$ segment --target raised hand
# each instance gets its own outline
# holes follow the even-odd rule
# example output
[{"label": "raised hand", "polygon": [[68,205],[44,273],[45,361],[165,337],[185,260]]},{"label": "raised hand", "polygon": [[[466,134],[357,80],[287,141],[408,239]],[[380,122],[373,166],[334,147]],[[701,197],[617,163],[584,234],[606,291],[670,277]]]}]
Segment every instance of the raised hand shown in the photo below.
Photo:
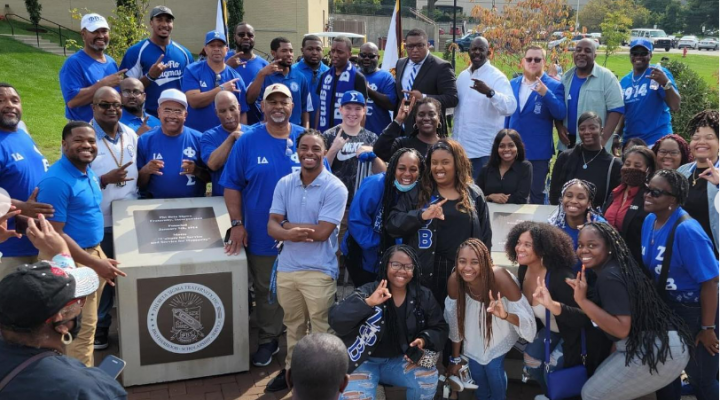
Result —
[{"label": "raised hand", "polygon": [[233,56],[229,57],[226,61],[226,65],[230,66],[232,68],[236,68],[242,65],[244,65],[248,62],[242,61],[240,57],[245,54],[241,51],[237,51]]},{"label": "raised hand", "polygon": [[36,248],[43,254],[53,255],[62,254],[69,254],[69,249],[65,241],[60,234],[55,231],[53,227],[45,218],[42,214],[39,214],[37,225],[32,217],[27,220],[27,226],[26,235],[33,245]]},{"label": "raised hand", "polygon": [[43,214],[48,217],[52,218],[54,214],[54,207],[50,204],[44,203],[40,203],[36,201],[38,196],[39,188],[36,187],[26,202],[16,201],[15,204],[16,208],[21,211],[21,214],[27,217],[34,218],[39,214]]},{"label": "raised hand", "polygon": [[162,62],[165,56],[164,54],[159,57],[157,61],[153,64],[148,72],[148,76],[153,79],[159,79],[162,74],[167,67],[167,65]]},{"label": "raised hand", "polygon": [[545,96],[545,93],[546,95],[548,89],[546,85],[542,82],[542,80],[538,78],[535,84],[531,89],[536,92],[541,96]]},{"label": "raised hand", "polygon": [[134,163],[131,161],[118,168],[112,170],[105,174],[101,176],[101,180],[105,185],[110,184],[117,184],[122,185],[126,182],[134,180],[134,178],[127,178],[127,168]]},{"label": "raised hand", "polygon": [[424,221],[428,221],[432,219],[437,219],[444,220],[444,215],[442,207],[448,199],[444,199],[434,204],[431,204],[422,214],[421,216]]},{"label": "raised hand", "polygon": [[487,309],[487,312],[503,320],[507,319],[509,315],[504,306],[500,292],[497,293],[497,298],[493,298],[493,294],[491,289],[489,292],[490,303]]},{"label": "raised hand", "polygon": [[148,114],[142,121],[143,121],[136,131],[136,134],[139,136],[148,131],[152,128],[151,127],[147,125],[147,123],[150,117]]},{"label": "raised hand", "polygon": [[533,294],[533,298],[537,300],[539,304],[543,305],[546,308],[550,308],[553,302],[551,295],[545,284],[544,280],[537,276],[537,285],[535,290]]},{"label": "raised hand", "polygon": [[583,266],[583,270],[577,273],[577,279],[566,279],[567,284],[573,288],[574,292],[574,300],[579,304],[587,299],[587,282],[585,278],[584,268]]},{"label": "raised hand", "polygon": [[280,72],[284,69],[279,65],[279,60],[275,60],[264,67],[257,74],[262,76],[262,77],[270,75],[276,72]]},{"label": "raised hand", "polygon": [[713,185],[718,186],[719,182],[719,177],[718,168],[716,168],[712,165],[709,165],[709,166],[705,171],[701,173],[698,177],[706,180],[712,183]]},{"label": "raised hand", "polygon": [[473,89],[484,95],[488,95],[492,89],[483,81],[478,79],[472,79],[474,84],[470,87]]},{"label": "raised hand", "polygon": [[399,107],[398,112],[394,120],[400,124],[404,123],[404,122],[408,116],[412,111],[416,102],[416,98],[414,96],[410,96],[409,101],[407,105],[403,99],[403,104]]},{"label": "raised hand", "polygon": [[222,90],[229,91],[236,93],[240,93],[241,91],[237,86],[235,83],[239,80],[239,78],[235,78],[231,80],[223,83],[218,86],[222,88]]},{"label": "raised hand", "polygon": [[0,243],[4,242],[8,239],[13,237],[17,238],[21,238],[22,234],[18,233],[14,230],[7,230],[7,223],[8,219],[17,216],[22,212],[19,210],[14,210],[15,206],[11,206],[10,210],[4,215],[0,219]]},{"label": "raised hand", "polygon": [[656,81],[660,86],[664,86],[669,80],[669,79],[665,73],[662,69],[662,68],[651,67],[648,69],[651,73],[648,75],[648,79],[649,78]]},{"label": "raised hand", "polygon": [[412,98],[416,100],[420,100],[423,98],[422,93],[418,90],[412,90],[408,91],[406,90],[401,91],[409,97],[407,98]]},{"label": "raised hand", "polygon": [[180,175],[194,175],[196,171],[196,165],[194,161],[190,160],[182,160],[181,166],[182,172],[181,170]]},{"label": "raised hand", "polygon": [[392,296],[390,292],[387,288],[387,280],[381,280],[381,281],[376,289],[369,297],[365,299],[366,304],[371,307],[374,307],[382,304],[391,298]]},{"label": "raised hand", "polygon": [[103,86],[107,86],[114,87],[119,86],[120,82],[124,79],[124,75],[127,69],[122,69],[122,70],[104,77],[98,82]]},{"label": "raised hand", "polygon": [[143,167],[142,168],[140,172],[141,172],[154,175],[163,175],[163,172],[161,171],[164,167],[164,162],[161,160],[151,160]]}]

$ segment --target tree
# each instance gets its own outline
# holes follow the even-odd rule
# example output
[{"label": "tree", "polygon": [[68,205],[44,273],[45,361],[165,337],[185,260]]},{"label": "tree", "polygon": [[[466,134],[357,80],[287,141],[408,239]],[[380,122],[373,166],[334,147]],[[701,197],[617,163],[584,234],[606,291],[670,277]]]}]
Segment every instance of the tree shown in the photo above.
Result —
[{"label": "tree", "polygon": [[713,89],[701,78],[697,72],[692,69],[685,63],[673,60],[663,64],[673,75],[678,89],[682,96],[682,104],[680,110],[672,113],[672,120],[673,132],[683,136],[689,143],[690,139],[690,135],[687,129],[687,125],[690,119],[697,113],[703,110],[710,109],[718,110],[718,94],[717,85]]},{"label": "tree", "polygon": [[606,15],[605,20],[601,23],[602,35],[605,42],[605,59],[602,65],[606,65],[608,58],[617,51],[622,43],[629,41],[632,20],[624,14],[617,12],[611,12]]},{"label": "tree", "polygon": [[676,32],[680,32],[684,30],[684,11],[682,5],[679,1],[673,0],[666,8],[661,24],[666,33],[671,34]]},{"label": "tree", "polygon": [[244,13],[244,7],[243,0],[227,0],[228,25],[228,29],[233,35],[234,33],[233,31],[238,24],[243,21]]},{"label": "tree", "polygon": [[375,15],[382,7],[380,0],[334,0],[335,8],[335,12],[343,14]]},{"label": "tree", "polygon": [[42,6],[38,0],[25,0],[26,9],[29,15],[29,19],[30,19],[33,25],[38,25],[40,21],[41,16]]},{"label": "tree", "polygon": [[718,28],[718,23],[719,5],[718,1],[710,0],[689,0],[686,5],[686,10],[687,10],[685,23],[688,31],[687,33],[701,33],[703,25],[707,30],[711,28]]},{"label": "tree", "polygon": [[604,21],[608,13],[613,12],[617,12],[629,17],[632,21],[631,27],[636,27],[649,26],[652,17],[651,12],[640,4],[633,0],[590,0],[579,13],[579,21],[581,25],[586,27],[588,31],[597,31],[601,30],[600,24]]}]

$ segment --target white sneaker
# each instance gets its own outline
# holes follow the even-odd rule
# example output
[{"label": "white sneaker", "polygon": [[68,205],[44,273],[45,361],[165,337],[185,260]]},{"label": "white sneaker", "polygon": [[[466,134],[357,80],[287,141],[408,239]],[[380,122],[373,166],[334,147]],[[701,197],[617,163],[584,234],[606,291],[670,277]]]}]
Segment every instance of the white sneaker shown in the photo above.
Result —
[{"label": "white sneaker", "polygon": [[537,394],[534,398],[534,400],[549,400],[549,398],[542,394],[538,395]]}]

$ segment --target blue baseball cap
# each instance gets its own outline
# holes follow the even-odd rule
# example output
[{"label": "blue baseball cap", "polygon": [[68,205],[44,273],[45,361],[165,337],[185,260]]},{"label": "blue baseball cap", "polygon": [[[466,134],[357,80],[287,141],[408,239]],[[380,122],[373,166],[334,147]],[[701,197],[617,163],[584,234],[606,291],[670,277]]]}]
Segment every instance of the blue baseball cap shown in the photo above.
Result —
[{"label": "blue baseball cap", "polygon": [[348,104],[360,104],[364,106],[367,105],[363,94],[358,91],[352,90],[344,93],[341,102],[341,106]]},{"label": "blue baseball cap", "polygon": [[640,38],[634,40],[630,42],[630,47],[631,49],[637,46],[643,47],[647,49],[648,51],[652,52],[654,47],[653,48],[653,44],[650,40],[642,38]]},{"label": "blue baseball cap", "polygon": [[206,45],[215,40],[220,40],[225,44],[227,45],[227,42],[225,34],[219,31],[214,30],[207,33],[205,39],[205,45]]}]

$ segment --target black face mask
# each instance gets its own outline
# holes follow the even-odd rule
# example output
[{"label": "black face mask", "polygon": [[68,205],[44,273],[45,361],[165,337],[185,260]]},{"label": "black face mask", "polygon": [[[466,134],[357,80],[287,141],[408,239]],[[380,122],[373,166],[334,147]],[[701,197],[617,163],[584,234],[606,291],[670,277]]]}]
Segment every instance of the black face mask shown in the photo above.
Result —
[{"label": "black face mask", "polygon": [[66,324],[71,321],[74,323],[74,327],[67,332],[73,337],[71,338],[76,338],[79,333],[81,327],[82,313],[81,313],[72,319],[66,320],[65,320],[54,323],[53,322],[53,327],[57,327],[57,326]]},{"label": "black face mask", "polygon": [[633,168],[623,167],[621,169],[621,182],[631,187],[638,187],[644,184],[646,180],[647,176],[645,171]]}]

